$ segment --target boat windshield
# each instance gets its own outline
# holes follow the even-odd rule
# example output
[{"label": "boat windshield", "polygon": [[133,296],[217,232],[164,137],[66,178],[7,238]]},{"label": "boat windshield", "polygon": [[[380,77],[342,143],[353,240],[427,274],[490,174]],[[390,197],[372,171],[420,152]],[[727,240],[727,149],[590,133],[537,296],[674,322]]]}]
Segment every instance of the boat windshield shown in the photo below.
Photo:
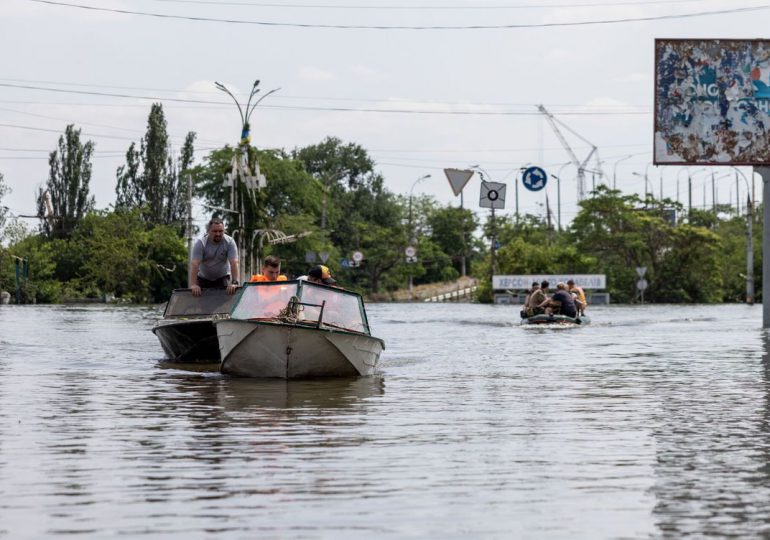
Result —
[{"label": "boat windshield", "polygon": [[321,315],[321,308],[315,306],[321,306],[325,301],[322,319],[322,324],[362,333],[369,333],[361,298],[358,294],[341,289],[315,284],[308,282],[303,282],[301,288],[301,302],[303,303],[302,320],[317,321]]},{"label": "boat windshield", "polygon": [[297,296],[300,302],[296,322],[325,326],[369,334],[369,330],[361,298],[358,294],[340,289],[311,283],[304,281],[285,281],[281,282],[261,282],[245,284],[238,301],[231,314],[232,319],[270,319],[279,318],[283,309],[287,307],[292,297]]},{"label": "boat windshield", "polygon": [[298,295],[298,282],[281,282],[262,282],[245,284],[237,304],[232,312],[231,317],[237,319],[268,319],[278,317],[282,309],[286,308],[291,298]]},{"label": "boat windshield", "polygon": [[228,294],[226,288],[210,288],[208,289],[202,289],[202,295],[198,297],[193,296],[190,289],[178,289],[174,290],[164,312],[164,318],[202,318],[209,317],[214,314],[222,314],[229,313],[236,297],[237,296]]}]

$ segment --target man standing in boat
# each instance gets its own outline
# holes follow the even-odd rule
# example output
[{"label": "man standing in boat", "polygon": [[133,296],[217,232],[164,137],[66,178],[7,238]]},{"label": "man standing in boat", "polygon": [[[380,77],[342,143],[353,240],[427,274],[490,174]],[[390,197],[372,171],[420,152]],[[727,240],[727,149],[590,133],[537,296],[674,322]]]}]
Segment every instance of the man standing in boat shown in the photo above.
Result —
[{"label": "man standing in boat", "polygon": [[197,239],[193,247],[188,281],[193,296],[201,296],[203,288],[226,287],[229,294],[233,294],[236,290],[238,285],[239,267],[238,251],[237,246],[233,238],[226,234],[224,224],[221,218],[212,218],[207,225],[207,234],[201,238]]}]

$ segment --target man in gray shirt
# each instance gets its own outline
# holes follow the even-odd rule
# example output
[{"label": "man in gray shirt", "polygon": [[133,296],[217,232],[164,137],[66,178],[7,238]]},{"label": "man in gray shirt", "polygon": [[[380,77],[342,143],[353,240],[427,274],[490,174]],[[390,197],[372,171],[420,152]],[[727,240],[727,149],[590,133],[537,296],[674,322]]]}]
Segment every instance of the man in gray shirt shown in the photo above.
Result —
[{"label": "man in gray shirt", "polygon": [[207,226],[207,234],[195,241],[192,252],[189,279],[189,285],[194,297],[202,295],[201,288],[226,287],[230,295],[236,291],[238,285],[239,267],[238,250],[234,239],[224,233],[225,228],[223,222],[220,218],[212,218]]}]

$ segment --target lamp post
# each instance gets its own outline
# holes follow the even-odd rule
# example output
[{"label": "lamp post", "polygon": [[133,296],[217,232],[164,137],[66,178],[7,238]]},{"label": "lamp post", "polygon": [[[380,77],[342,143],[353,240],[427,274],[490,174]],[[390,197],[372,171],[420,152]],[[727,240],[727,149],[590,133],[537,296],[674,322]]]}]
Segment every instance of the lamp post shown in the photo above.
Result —
[{"label": "lamp post", "polygon": [[[409,196],[409,225],[410,243],[414,243],[416,240],[413,227],[412,215],[412,206],[413,192],[416,185],[420,182],[431,177],[431,174],[427,174],[416,179],[412,185]],[[409,266],[408,288],[410,299],[412,298],[413,280],[412,266]]]},{"label": "lamp post", "polygon": [[558,228],[561,232],[561,208],[560,185],[560,179],[562,175],[562,170],[573,162],[569,161],[564,163],[560,167],[558,171],[557,180],[557,220]]},{"label": "lamp post", "polygon": [[515,222],[518,226],[519,220],[519,174],[527,169],[531,165],[531,161],[523,166],[518,168],[515,175],[514,189],[515,201]]},{"label": "lamp post", "polygon": [[648,186],[647,188],[648,181],[648,177],[646,173],[643,176],[642,174],[637,172],[633,172],[632,174],[639,177],[644,179],[645,201],[645,203],[648,196]]},{"label": "lamp post", "polygon": [[617,167],[619,163],[632,157],[632,155],[628,155],[616,161],[613,168],[613,182],[612,189],[615,190],[616,188],[616,177]]}]

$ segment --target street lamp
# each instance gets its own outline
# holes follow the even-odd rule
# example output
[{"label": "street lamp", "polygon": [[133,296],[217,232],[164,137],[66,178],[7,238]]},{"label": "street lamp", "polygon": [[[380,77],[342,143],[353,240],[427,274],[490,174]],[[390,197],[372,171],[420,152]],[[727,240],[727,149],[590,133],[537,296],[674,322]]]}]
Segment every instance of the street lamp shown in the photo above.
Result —
[{"label": "street lamp", "polygon": [[515,221],[518,226],[519,220],[519,174],[527,169],[531,164],[530,162],[524,165],[516,170],[514,185],[515,205]]},{"label": "street lamp", "polygon": [[569,161],[562,164],[559,169],[558,175],[556,175],[557,183],[557,226],[559,231],[561,231],[561,214],[560,179],[564,168],[573,162]]},{"label": "street lamp", "polygon": [[[420,177],[415,180],[410,190],[409,199],[409,232],[411,236],[410,241],[413,244],[416,240],[414,232],[412,218],[413,216],[412,211],[412,207],[413,191],[416,185],[420,182],[431,177],[431,173]],[[408,284],[408,288],[410,299],[412,298],[413,280],[413,275],[412,268],[410,265],[409,269]]]},{"label": "street lamp", "polygon": [[628,155],[616,161],[613,168],[613,183],[612,187],[614,191],[616,188],[616,175],[617,167],[619,163],[632,157],[634,156],[632,155]]},{"label": "street lamp", "polygon": [[645,202],[647,198],[649,193],[648,188],[648,177],[646,171],[644,175],[641,175],[643,174],[637,172],[633,172],[632,174],[639,177],[644,179],[645,200]]}]

